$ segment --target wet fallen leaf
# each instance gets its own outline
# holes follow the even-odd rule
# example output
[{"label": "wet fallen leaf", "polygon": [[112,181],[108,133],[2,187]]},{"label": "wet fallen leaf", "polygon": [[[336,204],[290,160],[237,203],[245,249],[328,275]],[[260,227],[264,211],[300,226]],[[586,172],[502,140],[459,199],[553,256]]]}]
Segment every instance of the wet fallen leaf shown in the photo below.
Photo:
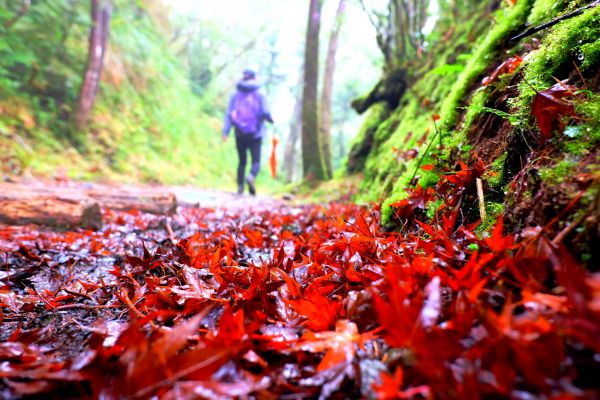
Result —
[{"label": "wet fallen leaf", "polygon": [[555,84],[550,88],[536,93],[532,103],[531,111],[536,119],[542,135],[541,141],[549,140],[552,136],[552,132],[557,128],[561,133],[565,126],[561,122],[561,117],[572,116],[576,116],[573,103],[569,100],[574,97],[575,93],[578,89],[575,86],[569,85],[564,81]]}]

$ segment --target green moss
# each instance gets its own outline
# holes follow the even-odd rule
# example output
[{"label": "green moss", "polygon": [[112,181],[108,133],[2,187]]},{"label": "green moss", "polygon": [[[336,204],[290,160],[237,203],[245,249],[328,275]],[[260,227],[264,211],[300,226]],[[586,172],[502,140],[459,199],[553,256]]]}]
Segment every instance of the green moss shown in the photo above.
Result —
[{"label": "green moss", "polygon": [[458,108],[465,99],[469,88],[475,80],[481,76],[491,62],[496,56],[501,45],[508,35],[524,24],[531,6],[531,0],[520,0],[514,7],[502,8],[496,13],[496,24],[492,27],[487,35],[476,49],[458,80],[454,85],[451,92],[442,104],[442,120],[443,126],[447,129],[453,127],[456,123],[458,115]]},{"label": "green moss", "polygon": [[540,177],[545,184],[550,185],[556,185],[562,183],[566,179],[570,179],[577,166],[576,160],[572,159],[563,159],[555,165],[551,167],[540,168]]},{"label": "green moss", "polygon": [[490,202],[486,201],[485,204],[486,213],[486,217],[480,224],[475,231],[478,235],[483,235],[491,230],[495,225],[498,219],[504,212],[504,204],[495,202]]},{"label": "green moss", "polygon": [[578,103],[575,108],[577,114],[583,117],[586,131],[590,134],[590,139],[597,143],[600,139],[600,94],[592,94],[586,99]]},{"label": "green moss", "polygon": [[567,2],[563,0],[537,0],[532,8],[531,12],[528,18],[528,24],[534,26],[539,25],[549,20],[556,15],[557,12],[562,9],[563,4]]},{"label": "green moss", "polygon": [[510,102],[515,109],[519,119],[527,123],[530,119],[531,103],[536,91],[544,90],[553,85],[556,79],[564,79],[573,68],[573,63],[580,63],[579,67],[583,73],[597,66],[600,61],[600,54],[598,50],[600,34],[600,6],[586,11],[582,15],[558,23],[545,39],[540,49],[531,53],[523,71],[524,79],[519,85],[519,96]]},{"label": "green moss", "polygon": [[505,164],[508,154],[506,151],[502,155],[495,159],[491,166],[490,172],[487,172],[483,179],[487,182],[490,187],[495,188],[499,188],[504,184],[505,178]]},{"label": "green moss", "polygon": [[572,11],[589,3],[589,1],[583,0],[537,0],[532,9],[528,20],[528,24],[534,26],[543,24],[558,16]]},{"label": "green moss", "polygon": [[466,112],[462,129],[463,134],[467,134],[466,133],[472,125],[478,115],[479,115],[483,112],[488,96],[484,88],[481,88],[475,92],[472,97],[469,105]]},{"label": "green moss", "polygon": [[428,202],[426,206],[426,213],[427,217],[431,220],[435,217],[436,213],[439,209],[443,202],[441,199],[437,199],[439,200]]},{"label": "green moss", "polygon": [[[487,26],[481,18],[472,18],[458,29],[456,42],[445,48],[430,67],[432,71],[424,73],[422,78],[416,81],[404,97],[400,107],[382,121],[375,135],[376,143],[365,164],[365,179],[361,189],[360,199],[378,200],[383,196],[388,196],[382,208],[382,218],[384,224],[388,222],[392,212],[387,205],[406,196],[405,189],[409,184],[418,162],[435,132],[432,115],[441,113],[443,123],[438,128],[443,130],[443,140],[446,148],[462,147],[464,141],[461,136],[448,129],[457,120],[458,108],[466,98],[467,91],[474,81],[482,75],[491,60],[495,58],[503,40],[524,22],[530,6],[531,0],[522,0],[514,7],[503,8],[496,13],[497,24],[493,27],[481,42],[475,44],[474,50],[471,54],[469,35],[476,31],[475,26]],[[438,179],[435,173],[419,170],[419,184],[425,187],[434,184]],[[432,155],[438,152],[437,140],[421,164],[438,163]],[[473,111],[466,123],[472,123],[476,114],[482,110],[485,103],[485,95],[481,94],[478,101],[481,109]],[[418,157],[410,160],[401,157],[409,149],[418,149]],[[457,48],[464,53],[457,56]],[[480,15],[485,15],[482,8]]]},{"label": "green moss", "polygon": [[[486,71],[492,67],[491,62],[497,59],[507,38],[521,30],[525,23],[538,24],[582,5],[581,1],[570,2],[559,0],[521,0],[513,7],[502,7],[495,15],[495,23],[475,45],[472,49],[461,47],[465,53],[458,59],[454,53],[452,62],[448,62],[449,52],[433,62],[430,71],[412,85],[409,95],[405,95],[400,108],[396,110],[381,123],[375,135],[376,144],[365,165],[365,181],[362,187],[367,196],[374,200],[387,195],[382,207],[382,223],[387,224],[391,219],[392,213],[389,204],[407,197],[406,189],[420,158],[424,157],[423,164],[436,163],[456,154],[457,149],[464,153],[471,151],[465,136],[483,112],[491,112],[508,119],[517,130],[528,132],[534,126],[531,114],[531,102],[534,92],[525,82],[519,84],[517,97],[508,101],[512,107],[510,113],[486,107],[491,95],[505,89],[508,81],[500,81],[494,85],[477,90],[468,98],[469,90],[475,87]],[[593,72],[599,62],[600,6],[577,17],[564,21],[549,30],[540,49],[532,52],[521,68],[524,78],[538,90],[546,89],[555,82],[554,78],[563,79],[573,70],[573,61],[577,61],[584,74]],[[588,94],[589,98],[577,105],[576,110],[580,118],[573,120],[577,124],[554,142],[565,152],[565,157],[556,167],[543,169],[540,173],[545,182],[558,182],[573,171],[573,164],[598,143],[600,112],[600,102],[596,94]],[[508,155],[506,151],[493,162],[485,179],[488,186],[500,191],[506,182],[505,171]],[[425,148],[435,132],[432,120],[432,114],[440,114],[445,150],[441,155],[437,143],[431,148],[431,154],[424,155]],[[488,216],[480,229],[484,232],[504,210],[502,203],[486,202]],[[436,174],[418,170],[419,184],[426,186],[434,184],[437,180]],[[400,157],[409,149],[416,149],[420,152],[417,158],[409,160]],[[458,117],[462,109],[467,109],[459,126]],[[453,50],[459,47],[447,46]]]}]

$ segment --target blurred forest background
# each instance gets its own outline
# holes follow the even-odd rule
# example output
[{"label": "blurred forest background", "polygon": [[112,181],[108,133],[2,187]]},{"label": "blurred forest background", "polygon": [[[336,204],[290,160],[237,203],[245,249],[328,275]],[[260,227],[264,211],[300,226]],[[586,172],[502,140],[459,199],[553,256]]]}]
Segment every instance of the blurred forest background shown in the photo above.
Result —
[{"label": "blurred forest background", "polygon": [[[233,143],[220,144],[223,112],[242,70],[247,67],[256,68],[270,103],[276,123],[270,127],[263,151],[265,160],[271,149],[271,135],[279,136],[278,157],[281,161],[277,182],[290,182],[301,178],[299,126],[308,2],[302,0],[253,2],[237,0],[220,3],[208,0],[188,1],[151,0],[96,2],[98,8],[109,7],[109,19],[101,79],[91,115],[84,123],[77,123],[78,103],[87,66],[94,2],[74,0],[0,0],[0,140],[2,173],[9,175],[57,175],[80,179],[103,179],[160,182],[173,184],[192,183],[200,186],[231,188],[237,160]],[[380,77],[383,58],[377,47],[375,30],[361,2],[346,0],[341,24],[338,1],[328,1],[323,4],[320,52],[324,61],[331,32],[340,27],[335,88],[332,95],[331,148],[333,169],[339,169],[343,163],[353,136],[360,126],[360,118],[349,106],[351,100],[368,91]],[[265,172],[259,176],[273,187],[278,187]]]},{"label": "blurred forest background", "polygon": [[[222,117],[228,100],[245,67],[257,70],[276,119],[263,146],[263,166],[265,170],[273,136],[279,138],[277,178],[273,179],[263,169],[258,184],[276,191],[289,182],[316,181],[356,174],[361,183],[355,201],[383,201],[383,222],[392,221],[391,205],[407,198],[410,186],[430,187],[438,182],[440,173],[458,168],[459,162],[481,162],[489,173],[483,176],[488,224],[506,210],[505,205],[524,203],[522,213],[513,217],[518,225],[529,219],[531,192],[524,199],[512,183],[530,169],[538,172],[549,210],[542,215],[555,214],[557,205],[582,188],[573,176],[595,177],[600,139],[600,105],[598,65],[600,61],[600,2],[587,0],[311,0],[232,0],[227,2],[174,0],[0,0],[0,164],[4,175],[64,176],[69,178],[194,185],[232,190],[237,159],[232,141],[221,144]],[[557,79],[573,85],[547,108],[534,107],[536,95],[556,92]],[[588,202],[593,202],[596,191],[590,191]]]}]

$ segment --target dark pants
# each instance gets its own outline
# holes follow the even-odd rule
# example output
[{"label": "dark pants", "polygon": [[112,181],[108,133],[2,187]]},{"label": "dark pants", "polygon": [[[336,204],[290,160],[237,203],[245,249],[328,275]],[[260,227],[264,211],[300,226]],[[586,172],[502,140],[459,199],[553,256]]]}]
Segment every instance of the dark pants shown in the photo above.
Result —
[{"label": "dark pants", "polygon": [[252,163],[250,173],[254,177],[256,177],[260,168],[260,162],[262,138],[245,137],[240,135],[236,135],[236,143],[239,159],[238,172],[237,177],[238,187],[242,188],[244,186],[244,182],[247,159],[247,152],[250,151]]}]

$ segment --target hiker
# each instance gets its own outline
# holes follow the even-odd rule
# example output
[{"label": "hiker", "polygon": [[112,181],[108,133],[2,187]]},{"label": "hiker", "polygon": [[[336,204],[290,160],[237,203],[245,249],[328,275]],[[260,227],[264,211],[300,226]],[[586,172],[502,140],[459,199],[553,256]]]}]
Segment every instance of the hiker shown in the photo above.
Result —
[{"label": "hiker", "polygon": [[[244,182],[248,183],[249,194],[256,195],[256,177],[260,168],[261,145],[264,133],[264,120],[274,123],[264,96],[259,92],[260,86],[257,80],[255,71],[247,68],[243,73],[243,78],[237,85],[237,91],[231,96],[225,117],[223,132],[223,143],[227,140],[232,125],[234,126],[236,143],[239,158],[239,162],[237,174],[238,194],[244,194]],[[250,151],[252,164],[251,165],[250,174],[245,177],[246,164],[248,151]]]}]

